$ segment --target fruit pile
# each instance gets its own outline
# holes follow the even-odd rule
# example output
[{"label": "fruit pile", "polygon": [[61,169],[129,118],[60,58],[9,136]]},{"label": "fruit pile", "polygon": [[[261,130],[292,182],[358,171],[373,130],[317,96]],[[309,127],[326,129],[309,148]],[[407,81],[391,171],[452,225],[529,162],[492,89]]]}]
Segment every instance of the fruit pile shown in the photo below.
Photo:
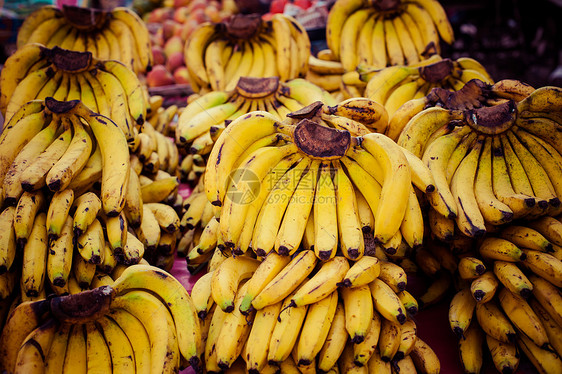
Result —
[{"label": "fruit pile", "polygon": [[[185,43],[192,33],[202,22],[220,22],[238,12],[236,4],[234,0],[213,1],[199,0],[188,1],[180,0],[174,2],[173,6],[160,7],[152,10],[143,16],[150,34],[153,59],[153,68],[147,75],[147,83],[149,87],[154,87],[174,84],[189,84],[189,77],[184,59],[183,48]],[[140,10],[133,2],[133,9],[142,14]],[[148,2],[153,6],[153,2]]]},{"label": "fruit pile", "polygon": [[[486,348],[499,372],[515,372],[522,351],[540,373],[561,373],[562,185],[562,89],[554,87],[535,88],[514,79],[495,82],[479,62],[467,56],[454,60],[440,55],[440,42],[452,43],[452,30],[441,5],[435,0],[336,1],[327,24],[328,48],[311,57],[307,32],[294,18],[280,13],[269,16],[237,15],[223,22],[216,14],[191,32],[184,44],[175,36],[175,59],[184,58],[194,94],[185,105],[163,106],[163,98],[149,95],[144,74],[153,65],[148,29],[138,16],[122,7],[109,11],[45,7],[30,16],[19,35],[19,49],[7,60],[0,77],[0,110],[6,121],[0,143],[0,372],[96,369],[103,372],[125,369],[172,373],[191,365],[196,372],[305,373],[327,372],[438,373],[442,367],[437,354],[419,335],[417,311],[444,300],[451,305],[449,324],[458,338],[461,362],[466,372],[479,372]],[[189,272],[203,272],[190,293],[169,273],[178,256],[185,258]],[[414,273],[428,285],[418,296],[407,282]],[[168,21],[156,39],[181,31]],[[180,179],[190,186],[180,194]]]}]

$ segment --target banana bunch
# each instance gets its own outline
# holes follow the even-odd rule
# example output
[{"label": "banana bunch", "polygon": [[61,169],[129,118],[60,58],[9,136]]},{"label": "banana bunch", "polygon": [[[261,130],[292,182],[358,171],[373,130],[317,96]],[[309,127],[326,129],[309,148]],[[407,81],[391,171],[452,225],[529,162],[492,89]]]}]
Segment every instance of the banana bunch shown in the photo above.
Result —
[{"label": "banana bunch", "polygon": [[438,373],[440,368],[439,360],[431,348],[417,336],[417,328],[413,317],[417,311],[417,301],[406,290],[406,274],[400,266],[368,255],[351,262],[340,254],[325,262],[319,261],[313,250],[302,249],[292,257],[270,252],[262,261],[247,255],[226,258],[199,279],[194,285],[191,296],[201,323],[204,346],[204,362],[207,372],[217,372],[242,366],[248,373],[277,372],[361,372],[391,373],[391,367],[407,367],[427,373]]},{"label": "banana bunch", "polygon": [[[444,94],[442,102],[450,102],[453,108],[459,107],[455,102],[460,101],[463,108],[472,107],[472,109],[453,109],[437,106],[422,110],[409,121],[399,136],[397,143],[419,157],[431,171],[438,193],[426,195],[431,206],[436,212],[432,229],[444,233],[457,229],[464,235],[475,238],[482,237],[487,231],[520,218],[531,219],[546,215],[560,215],[562,192],[562,157],[558,135],[562,121],[562,89],[555,87],[544,87],[534,90],[524,85],[518,85],[521,91],[504,91],[492,102],[482,99],[484,91],[474,80],[475,90]],[[473,93],[463,98],[469,92]]]},{"label": "banana bunch", "polygon": [[[339,249],[348,259],[358,259],[365,253],[364,232],[372,232],[375,241],[392,253],[405,241],[412,249],[422,244],[424,228],[422,214],[416,193],[429,194],[437,193],[430,171],[421,160],[382,134],[386,121],[384,108],[373,101],[357,97],[330,107],[319,102],[287,115],[284,121],[266,112],[252,112],[235,120],[223,131],[209,157],[204,182],[208,200],[218,209],[219,234],[224,245],[236,255],[244,254],[250,247],[259,257],[263,257],[273,250],[282,255],[292,255],[302,246],[307,249],[313,248],[318,258],[327,260],[335,256]],[[271,146],[271,137],[283,137],[283,141]]]},{"label": "banana bunch", "polygon": [[62,10],[55,6],[47,5],[38,9],[26,17],[18,32],[17,41],[18,50],[28,43],[38,43],[50,48],[56,47],[81,52],[90,52],[92,56],[101,60],[118,60],[137,74],[144,73],[150,70],[153,62],[148,29],[140,17],[131,9],[124,7],[116,7],[109,11],[97,9],[63,5]]},{"label": "banana bunch", "polygon": [[8,58],[0,76],[0,110],[4,116],[6,123],[10,121],[17,111],[30,100],[42,100],[50,96],[59,101],[79,100],[91,110],[113,120],[120,128],[133,149],[137,146],[136,142],[137,126],[141,126],[147,115],[148,102],[146,94],[135,73],[120,62],[111,60],[98,60],[89,52],[78,52],[62,49],[57,46],[50,49],[36,43],[25,45]]},{"label": "banana bunch", "polygon": [[91,290],[69,295],[34,301],[28,301],[16,306],[10,314],[0,337],[0,370],[11,373],[48,372],[70,372],[74,373],[90,371],[107,372],[124,371],[162,373],[177,373],[180,367],[192,366],[199,373],[201,369],[200,357],[203,353],[200,323],[190,296],[182,284],[165,271],[148,265],[135,265],[126,269],[117,280]]},{"label": "banana bunch", "polygon": [[177,119],[183,111],[184,107],[180,108],[174,104],[165,108],[162,106],[160,106],[153,111],[148,115],[147,122],[149,122],[155,130],[159,132],[168,137],[174,137],[177,125]]},{"label": "banana bunch", "polygon": [[452,60],[448,58],[443,59],[438,54],[419,63],[408,65],[397,65],[377,70],[368,68],[363,68],[349,74],[358,74],[366,84],[363,96],[384,105],[390,117],[405,103],[410,100],[424,98],[433,88],[438,87],[450,91],[458,91],[463,88],[465,84],[474,78],[489,85],[494,83],[484,67],[477,61],[469,57],[461,57],[456,60]]},{"label": "banana bunch", "polygon": [[476,253],[461,259],[458,265],[458,274],[462,287],[451,300],[449,315],[450,326],[459,339],[459,348],[462,365],[467,373],[478,372],[482,364],[482,344],[485,339],[494,364],[499,372],[516,372],[519,363],[520,351],[524,353],[540,373],[556,373],[562,370],[562,295],[561,291],[562,283],[562,222],[554,217],[547,216],[506,227],[480,241]]},{"label": "banana bunch", "polygon": [[[180,180],[189,184],[193,186],[197,184],[201,177],[204,173],[206,169],[207,158],[201,155],[197,154],[182,154],[178,168],[178,172]],[[184,153],[183,148],[179,148],[180,152]]]},{"label": "banana bunch", "polygon": [[[175,134],[176,144],[184,149],[190,154],[198,154],[207,158],[215,142],[228,124],[239,117],[253,111],[266,111],[280,120],[284,118],[288,113],[296,111],[316,101],[321,101],[328,105],[333,105],[337,103],[328,92],[303,79],[295,79],[285,82],[280,81],[278,76],[265,78],[241,77],[232,91],[214,91],[203,95],[191,102],[184,110],[178,120]],[[276,139],[271,139],[271,144],[275,143]]]},{"label": "banana bunch", "polygon": [[140,128],[137,136],[138,144],[137,148],[131,153],[131,163],[138,175],[143,174],[143,175],[152,176],[159,172],[166,172],[165,176],[176,176],[177,171],[181,156],[178,148],[173,138],[166,135],[159,131],[162,127],[158,129],[154,128],[150,121],[146,121]]},{"label": "banana bunch", "polygon": [[354,71],[358,65],[363,64],[379,69],[394,65],[408,65],[424,60],[435,53],[440,54],[440,40],[450,44],[454,41],[453,31],[443,7],[437,0],[403,0],[383,1],[351,0],[338,0],[331,9],[327,19],[326,34],[327,44],[336,60],[340,61],[345,71]]},{"label": "banana bunch", "polygon": [[307,33],[303,26],[292,17],[284,14],[275,14],[271,20],[263,21],[257,13],[250,15],[234,15],[228,22],[218,23],[205,23],[200,25],[187,40],[184,52],[190,76],[190,81],[195,92],[205,93],[209,91],[232,91],[236,86],[240,77],[255,77],[259,78],[277,76],[283,81],[305,76],[310,52],[310,41]]}]

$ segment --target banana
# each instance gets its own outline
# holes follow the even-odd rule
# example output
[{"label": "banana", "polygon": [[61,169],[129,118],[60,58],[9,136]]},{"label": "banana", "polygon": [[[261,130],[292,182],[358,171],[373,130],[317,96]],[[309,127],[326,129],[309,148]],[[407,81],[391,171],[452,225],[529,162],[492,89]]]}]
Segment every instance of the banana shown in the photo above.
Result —
[{"label": "banana", "polygon": [[562,328],[557,324],[555,320],[543,306],[535,299],[531,299],[529,304],[532,309],[536,314],[545,330],[550,344],[559,355],[562,350],[562,335],[560,335],[562,332]]},{"label": "banana", "polygon": [[45,365],[45,352],[49,351],[57,329],[59,327],[59,323],[54,318],[50,318],[44,323],[38,327],[26,337],[19,350],[17,356],[14,373],[24,373],[38,371],[42,370]]},{"label": "banana", "polygon": [[498,307],[494,301],[484,303],[476,303],[476,316],[479,324],[483,331],[487,334],[502,342],[507,343],[514,341],[516,334],[513,326],[510,321]]},{"label": "banana", "polygon": [[500,231],[500,237],[511,242],[519,247],[540,251],[547,252],[552,252],[552,244],[541,234],[537,231],[529,227],[517,225],[511,225],[505,228]]},{"label": "banana", "polygon": [[476,178],[474,182],[475,197],[483,217],[486,222],[493,225],[501,225],[510,222],[513,218],[513,212],[507,205],[502,202],[495,196],[492,184],[492,140],[489,138],[485,140],[478,163],[478,168],[476,174]]},{"label": "banana", "polygon": [[562,305],[562,296],[557,288],[552,284],[546,280],[538,276],[531,274],[529,278],[533,285],[533,294],[535,298],[542,307],[547,310],[551,317],[557,324],[561,325],[562,319],[562,310],[560,306]]},{"label": "banana", "polygon": [[129,113],[137,125],[142,125],[147,116],[147,108],[148,104],[145,100],[141,85],[138,79],[132,70],[128,69],[124,64],[118,61],[100,61],[98,66],[105,71],[115,76],[121,85],[127,100],[126,99],[129,109]]},{"label": "banana", "polygon": [[212,316],[205,344],[204,360],[206,369],[210,371],[219,371],[216,353],[216,343],[225,318],[227,314],[223,312],[221,308],[215,307]]},{"label": "banana", "polygon": [[123,331],[129,339],[131,345],[134,353],[134,359],[135,369],[137,373],[146,373],[150,372],[151,358],[150,338],[147,331],[140,320],[130,313],[123,309],[112,309],[108,315]]},{"label": "banana", "polygon": [[138,59],[139,67],[138,71],[144,72],[149,71],[153,63],[152,58],[152,54],[148,53],[150,46],[149,32],[142,20],[132,9],[125,7],[116,7],[111,11],[112,18],[112,22],[121,21],[130,29],[134,36],[131,47],[136,52],[135,57]]},{"label": "banana", "polygon": [[424,293],[420,297],[419,295],[418,301],[421,307],[425,307],[435,303],[442,299],[449,289],[451,285],[451,277],[445,272],[441,272],[437,274],[437,278],[433,281]]},{"label": "banana", "polygon": [[364,341],[358,344],[353,344],[353,361],[356,366],[366,366],[368,362],[372,357],[377,346],[379,341],[381,330],[381,318],[379,314],[375,312],[371,321],[367,332]]},{"label": "banana", "polygon": [[453,177],[461,162],[465,159],[469,152],[474,146],[477,140],[477,135],[475,132],[471,132],[466,136],[465,136],[454,150],[449,159],[447,163],[446,170],[446,177],[449,184]]},{"label": "banana", "polygon": [[78,115],[86,120],[93,132],[99,146],[103,162],[102,170],[101,193],[100,198],[102,202],[104,213],[109,216],[116,216],[122,210],[125,203],[126,185],[129,178],[130,164],[129,152],[125,136],[118,126],[112,121],[106,121],[109,119],[101,119],[79,103],[72,109],[76,110]]},{"label": "banana", "polygon": [[448,44],[452,44],[454,40],[454,36],[452,27],[449,21],[444,9],[441,4],[437,1],[433,0],[413,0],[413,3],[417,4],[424,9],[429,13],[438,31],[441,38]]},{"label": "banana", "polygon": [[103,317],[97,321],[97,328],[102,333],[110,353],[111,359],[112,371],[127,372],[135,371],[135,354],[129,339],[125,333],[115,321],[108,317]]},{"label": "banana", "polygon": [[430,227],[431,233],[433,235],[438,239],[444,242],[452,242],[454,235],[455,221],[439,213],[431,206],[428,211],[428,219]]},{"label": "banana", "polygon": [[277,322],[274,328],[269,342],[267,359],[270,364],[280,363],[289,357],[293,348],[297,342],[299,334],[303,326],[309,305],[291,308],[288,307],[293,294],[289,294],[283,301],[279,315],[278,313]]},{"label": "banana", "polygon": [[[400,226],[402,220],[407,207],[409,190],[411,181],[411,175],[407,160],[404,154],[391,139],[381,134],[373,133],[363,137],[362,147],[371,153],[382,167],[384,172],[384,178],[385,182],[382,188],[380,201],[375,216],[375,238],[383,243],[387,241],[394,235]],[[390,194],[397,200],[391,203]]]},{"label": "banana", "polygon": [[561,203],[556,195],[556,190],[548,176],[547,172],[535,157],[513,133],[512,131],[508,131],[507,134],[508,139],[515,153],[526,172],[534,192],[534,195],[541,199],[548,201],[549,205],[556,208]]},{"label": "banana", "polygon": [[63,363],[63,373],[87,373],[87,347],[85,333],[85,329],[83,324],[72,325],[72,329],[69,336]]},{"label": "banana", "polygon": [[162,308],[162,302],[155,296],[143,290],[133,290],[125,294],[117,296],[113,301],[112,308],[121,309],[125,310],[139,319],[146,330],[150,340],[151,348],[151,371],[157,370],[159,372],[175,372],[178,368],[179,360],[178,343],[174,329],[174,323],[167,308]]},{"label": "banana", "polygon": [[341,33],[347,19],[356,11],[364,5],[364,1],[360,0],[352,0],[339,2],[337,6],[334,5],[334,9],[328,16],[326,32],[326,38],[328,47],[332,52],[336,60],[340,60],[340,49],[342,42]]},{"label": "banana", "polygon": [[345,345],[339,360],[338,361],[338,370],[345,373],[367,373],[369,369],[365,366],[358,366],[354,363],[353,356],[353,346],[352,342],[348,341]]},{"label": "banana", "polygon": [[398,293],[397,294],[397,295],[404,306],[409,316],[412,317],[418,313],[419,308],[417,300],[414,297],[411,293],[406,290],[404,290]]},{"label": "banana", "polygon": [[84,325],[87,355],[87,371],[95,372],[93,371],[106,372],[112,370],[112,359],[110,351],[102,332],[92,321]]},{"label": "banana", "polygon": [[486,268],[484,264],[480,259],[469,256],[461,258],[458,264],[458,273],[462,279],[471,280],[477,278],[485,272]]},{"label": "banana", "polygon": [[349,16],[345,21],[341,30],[340,40],[346,41],[340,44],[339,56],[345,71],[351,71],[355,70],[359,60],[358,61],[357,42],[362,28],[367,21],[373,14],[372,10],[368,8],[362,8],[349,15]]},{"label": "banana", "polygon": [[45,272],[47,261],[47,256],[48,240],[45,222],[46,218],[45,213],[41,212],[35,217],[30,234],[23,249],[22,281],[24,290],[26,295],[32,297],[39,295],[44,286]]},{"label": "banana", "polygon": [[[111,118],[112,112],[111,114],[112,109],[109,98],[110,96],[107,97],[102,85],[90,71],[89,73],[81,74],[77,77],[80,95],[79,99],[82,100],[85,105],[92,110],[104,116]],[[98,108],[95,111],[93,107]]]},{"label": "banana", "polygon": [[501,238],[489,237],[483,240],[479,247],[479,252],[484,258],[489,259],[504,261],[515,262],[526,259],[526,254],[517,246],[510,241]]},{"label": "banana", "polygon": [[109,101],[111,114],[109,117],[116,123],[123,133],[128,142],[132,142],[135,137],[133,130],[134,126],[133,119],[130,114],[130,109],[125,90],[116,76],[101,69],[98,69],[90,72],[100,84],[104,93],[105,97],[111,98]]},{"label": "banana", "polygon": [[[559,246],[562,244],[562,222],[552,217],[548,216],[544,216],[532,221],[528,222],[528,226],[538,232],[548,241]],[[534,248],[528,247],[532,249]]]},{"label": "banana", "polygon": [[[294,192],[297,188],[302,176],[309,171],[310,159],[304,157],[290,172],[286,173],[278,180],[269,193],[261,208],[256,220],[254,228],[254,234],[252,240],[252,248],[258,256],[263,257],[273,249],[275,242],[285,211],[291,200]],[[289,253],[279,253],[286,256]]]},{"label": "banana", "polygon": [[75,199],[73,204],[75,208],[73,219],[73,227],[74,233],[78,236],[82,234],[93,222],[101,208],[101,202],[98,196],[92,192],[88,192],[79,196]]},{"label": "banana", "polygon": [[404,306],[394,291],[383,281],[377,278],[369,284],[373,299],[375,308],[382,316],[390,321],[393,321],[401,324],[405,322],[406,319]]},{"label": "banana", "polygon": [[494,137],[492,141],[492,183],[493,191],[496,197],[513,211],[513,218],[518,218],[526,215],[531,212],[536,203],[534,198],[535,197],[516,193],[511,183],[510,176],[508,169],[508,165],[504,156],[504,151],[499,137]]},{"label": "banana", "polygon": [[265,258],[258,267],[247,282],[246,294],[244,296],[240,308],[241,313],[246,314],[253,308],[251,303],[255,297],[289,262],[291,260],[289,256],[281,256],[274,252],[270,252]]},{"label": "banana", "polygon": [[428,344],[418,337],[415,341],[414,346],[411,352],[410,356],[416,368],[420,372],[430,374],[435,374],[440,372],[441,368],[440,360],[432,348]]},{"label": "banana", "polygon": [[458,341],[458,346],[461,364],[466,373],[480,373],[483,363],[483,353],[482,348],[485,335],[480,326],[476,323],[471,323],[468,329],[465,333],[465,338]]},{"label": "banana", "polygon": [[45,356],[44,361],[45,368],[44,369],[46,373],[62,373],[63,371],[65,357],[69,339],[72,328],[72,325],[68,324],[61,324],[59,329],[55,333],[50,347],[48,352],[43,352]]},{"label": "banana", "polygon": [[[266,112],[255,112],[244,117],[240,117],[229,125],[220,136],[209,156],[207,169],[205,175],[205,189],[209,200],[213,205],[220,206],[224,200],[224,197],[228,186],[224,178],[227,178],[238,158],[248,146],[257,140],[280,130],[284,130],[283,126],[277,122],[276,117]],[[219,155],[225,155],[228,154],[227,160],[223,157],[219,158]]]},{"label": "banana", "polygon": [[342,280],[349,268],[349,263],[345,257],[337,256],[323,263],[315,274],[310,279],[305,281],[293,295],[289,303],[290,307],[295,307],[317,303],[331,294],[337,289],[337,284]]},{"label": "banana", "polygon": [[212,296],[216,304],[227,313],[232,312],[234,308],[236,293],[239,284],[244,280],[250,278],[259,266],[260,261],[244,256],[227,258],[213,273],[211,284],[211,288]]},{"label": "banana", "polygon": [[407,276],[404,270],[398,265],[391,262],[385,261],[380,261],[380,272],[378,278],[388,285],[395,293],[399,293],[405,289],[407,284]]},{"label": "banana", "polygon": [[459,111],[445,109],[438,107],[432,107],[418,113],[408,121],[397,140],[397,144],[407,149],[417,156],[421,158],[428,143],[429,138],[444,125],[453,121],[462,119],[462,113]]},{"label": "banana", "polygon": [[31,233],[35,218],[39,212],[43,209],[45,198],[42,191],[29,192],[24,192],[17,202],[17,203],[14,213],[13,222],[13,226],[16,243],[21,249],[26,244],[27,240]]},{"label": "banana", "polygon": [[470,288],[473,298],[479,303],[486,303],[490,301],[494,296],[496,291],[499,284],[497,279],[492,271],[488,271],[483,274],[477,278],[472,281]]},{"label": "banana", "polygon": [[[386,102],[393,88],[400,84],[417,71],[401,64],[399,65],[391,66],[387,68],[384,68],[378,72],[368,80],[365,90],[365,96],[370,99],[382,105]],[[385,32],[387,24],[393,25],[391,20],[385,20]],[[386,42],[388,47],[388,39]]]},{"label": "banana", "polygon": [[526,257],[524,265],[529,268],[532,272],[536,274],[558,287],[562,287],[562,262],[555,257],[544,252],[525,249],[522,249]]},{"label": "banana", "polygon": [[486,230],[484,219],[477,202],[474,179],[477,175],[478,163],[478,159],[481,152],[482,144],[482,140],[477,140],[476,143],[465,158],[461,162],[454,174],[451,180],[451,191],[457,203],[457,208],[458,214],[456,219],[457,225],[463,234],[472,237],[479,237],[484,235]]},{"label": "banana", "polygon": [[[87,262],[98,265],[102,263],[103,259],[102,257],[104,252],[105,241],[103,227],[99,220],[96,218],[88,228],[82,235],[76,236],[76,247],[81,257]],[[71,215],[67,218],[73,221]]]},{"label": "banana", "polygon": [[531,282],[514,263],[501,261],[494,261],[494,273],[498,279],[509,291],[526,299],[532,294],[533,286]]},{"label": "banana", "polygon": [[268,346],[275,326],[277,322],[277,318],[281,309],[282,303],[278,302],[262,309],[256,313],[252,325],[251,330],[242,353],[242,356],[247,363],[248,371],[254,373],[262,372],[267,363]]},{"label": "banana", "polygon": [[342,303],[338,302],[332,323],[325,341],[318,355],[318,369],[325,371],[328,371],[337,364],[338,359],[342,353],[348,339],[348,334],[346,328],[346,323],[345,310]]},{"label": "banana", "polygon": [[429,144],[423,155],[422,159],[432,173],[436,191],[428,194],[429,200],[433,208],[443,216],[450,218],[454,218],[457,214],[457,208],[447,180],[445,172],[452,153],[463,137],[467,135],[470,130],[465,126],[455,130],[449,134],[439,138]]},{"label": "banana", "polygon": [[308,250],[304,250],[300,252],[272,279],[267,284],[254,298],[251,304],[254,309],[259,310],[264,307],[280,301],[285,298],[297,288],[312,271],[317,261],[314,251]]},{"label": "banana", "polygon": [[175,324],[175,329],[177,333],[178,346],[183,357],[190,362],[192,366],[198,367],[199,363],[199,355],[202,351],[197,337],[200,332],[200,328],[196,310],[188,293],[182,285],[165,271],[151,266],[138,264],[140,265],[130,265],[116,281],[113,287],[119,295],[124,290],[139,288],[143,288],[158,294],[168,308]]},{"label": "banana", "polygon": [[217,337],[215,345],[216,358],[218,367],[225,370],[231,367],[243,350],[244,342],[246,342],[251,330],[251,324],[254,318],[254,314],[247,316],[242,315],[239,310],[240,303],[245,292],[245,285],[242,285],[238,290],[235,302],[235,308],[231,313],[227,313],[224,319],[223,324]]},{"label": "banana", "polygon": [[317,174],[318,162],[314,161],[309,165],[309,169],[303,173],[294,192],[289,201],[275,240],[274,248],[277,253],[284,255],[292,255],[298,248],[302,240],[306,228],[306,224],[312,212]]},{"label": "banana", "polygon": [[556,132],[556,130],[559,126],[559,122],[548,118],[538,117],[531,118],[517,118],[516,125],[520,127],[526,131],[542,139],[555,148],[560,152],[562,149],[557,142],[560,140],[560,136]]},{"label": "banana", "polygon": [[378,344],[378,349],[382,360],[388,362],[394,357],[399,347],[401,342],[402,332],[402,325],[398,323],[383,318],[381,322],[381,330],[379,339]]},{"label": "banana", "polygon": [[497,370],[501,372],[515,372],[519,364],[519,353],[517,347],[514,343],[507,343],[501,342],[488,335],[487,334],[486,339],[487,345],[492,357],[492,360]]},{"label": "banana", "polygon": [[456,335],[459,340],[464,339],[464,335],[471,323],[473,315],[476,305],[476,301],[473,297],[470,288],[464,288],[456,293],[452,299],[449,308],[449,323],[452,330]]},{"label": "banana", "polygon": [[519,347],[535,367],[540,373],[556,373],[562,371],[562,361],[559,355],[549,350],[543,349],[535,344],[523,334],[519,334],[517,337],[517,342]]},{"label": "banana", "polygon": [[337,284],[340,287],[357,287],[369,284],[371,282],[379,276],[381,272],[381,263],[377,257],[368,256],[364,256],[352,264],[344,276],[343,280]]},{"label": "banana", "polygon": [[74,176],[78,174],[86,164],[90,156],[93,149],[93,140],[78,117],[72,115],[71,119],[73,130],[73,134],[72,139],[64,152],[47,173],[45,177],[45,183],[51,191],[62,191],[69,185]]},{"label": "banana", "polygon": [[333,321],[338,303],[338,292],[332,292],[331,294],[315,303],[311,304],[308,308],[307,314],[297,344],[297,357],[296,361],[298,366],[306,366],[311,364],[316,356],[320,351],[326,340]]},{"label": "banana", "polygon": [[370,298],[371,296],[371,292],[368,285],[352,288],[342,288],[340,291],[345,309],[345,326],[349,336],[354,344],[358,344],[364,341],[366,335],[374,313],[373,302]]},{"label": "banana", "polygon": [[411,319],[407,319],[405,323],[401,327],[401,332],[400,343],[398,349],[393,357],[393,361],[399,361],[407,357],[412,353],[416,343],[417,339],[417,327],[415,322]]}]

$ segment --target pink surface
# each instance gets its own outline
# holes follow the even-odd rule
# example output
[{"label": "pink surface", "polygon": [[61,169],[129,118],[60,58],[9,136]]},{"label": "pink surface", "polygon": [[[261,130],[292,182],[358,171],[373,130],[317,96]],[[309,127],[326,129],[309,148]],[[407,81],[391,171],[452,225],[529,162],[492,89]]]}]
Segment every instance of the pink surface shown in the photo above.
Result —
[{"label": "pink surface", "polygon": [[[450,328],[448,322],[448,308],[449,300],[445,299],[440,302],[421,311],[414,317],[418,330],[418,336],[432,347],[440,359],[441,367],[441,373],[446,374],[464,374],[458,355],[457,340]],[[181,258],[177,258],[171,272],[185,287],[190,292],[195,282],[204,273],[202,272],[194,276],[187,271],[185,259]],[[408,281],[408,290],[413,294],[418,296],[425,286],[418,278],[409,276]],[[520,365],[516,374],[538,373],[525,357],[522,357]],[[499,373],[494,366],[489,355],[486,355],[482,374],[490,374]],[[190,367],[180,372],[183,374],[192,374],[196,373]]]}]

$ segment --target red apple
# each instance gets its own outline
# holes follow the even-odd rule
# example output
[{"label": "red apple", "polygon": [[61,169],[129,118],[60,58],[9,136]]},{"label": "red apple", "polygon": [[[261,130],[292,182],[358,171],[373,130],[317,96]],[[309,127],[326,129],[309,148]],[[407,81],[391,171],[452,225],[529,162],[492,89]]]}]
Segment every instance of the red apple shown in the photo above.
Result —
[{"label": "red apple", "polygon": [[184,42],[182,38],[178,36],[173,36],[167,40],[164,46],[164,52],[168,59],[172,53],[177,52],[183,52],[184,46]]},{"label": "red apple", "polygon": [[173,76],[175,80],[176,84],[188,84],[190,83],[190,79],[187,67],[183,66],[181,66],[175,70]]},{"label": "red apple", "polygon": [[184,7],[190,4],[191,0],[173,0],[173,7],[177,9],[177,8]]},{"label": "red apple", "polygon": [[184,56],[183,51],[178,51],[169,55],[166,65],[168,71],[173,72],[178,68],[181,66],[185,66],[184,60]]},{"label": "red apple", "polygon": [[177,22],[181,24],[185,23],[189,18],[190,14],[190,8],[189,8],[185,6],[183,7],[177,8],[174,13],[173,19]]},{"label": "red apple", "polygon": [[207,21],[207,17],[205,13],[205,8],[198,8],[193,10],[192,10],[190,15],[190,19],[197,21],[199,24],[204,22]]},{"label": "red apple", "polygon": [[208,6],[204,11],[205,14],[210,21],[216,23],[221,22],[221,15],[218,8],[215,6]]},{"label": "red apple", "polygon": [[152,10],[149,15],[147,21],[147,22],[152,23],[163,23],[163,21],[167,19],[171,19],[173,17],[174,9],[172,8],[157,8],[153,10]]},{"label": "red apple", "polygon": [[163,37],[165,41],[166,41],[174,35],[175,35],[175,31],[180,28],[180,26],[176,21],[168,19],[169,20],[166,20],[162,23]]},{"label": "red apple", "polygon": [[146,80],[148,87],[155,87],[160,86],[171,85],[175,83],[175,81],[171,73],[167,70],[165,66],[160,65],[153,66],[151,71],[147,73]]},{"label": "red apple", "polygon": [[154,65],[164,65],[166,62],[166,55],[165,57],[164,51],[162,47],[157,45],[153,45],[151,49],[152,49],[153,58],[154,62]]},{"label": "red apple", "polygon": [[190,19],[183,24],[181,29],[180,36],[185,42],[189,37],[195,28],[197,28],[199,24],[194,20]]}]

